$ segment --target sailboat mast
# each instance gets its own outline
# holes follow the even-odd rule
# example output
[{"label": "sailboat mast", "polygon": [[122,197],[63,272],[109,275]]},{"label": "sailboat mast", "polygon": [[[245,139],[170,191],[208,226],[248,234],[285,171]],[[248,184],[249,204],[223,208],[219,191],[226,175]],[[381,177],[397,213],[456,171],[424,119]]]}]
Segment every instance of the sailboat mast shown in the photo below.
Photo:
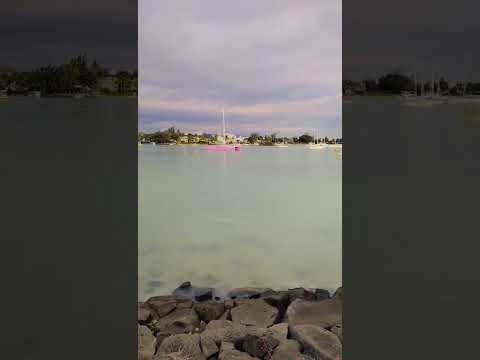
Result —
[{"label": "sailboat mast", "polygon": [[224,113],[224,109],[222,106],[222,120],[223,136],[223,144],[226,144],[226,140],[225,123]]}]

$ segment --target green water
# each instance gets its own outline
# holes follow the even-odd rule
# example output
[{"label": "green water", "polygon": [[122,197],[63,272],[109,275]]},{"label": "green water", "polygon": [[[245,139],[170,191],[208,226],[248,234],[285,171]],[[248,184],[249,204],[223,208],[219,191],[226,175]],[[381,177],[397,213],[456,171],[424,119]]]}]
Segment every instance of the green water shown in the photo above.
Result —
[{"label": "green water", "polygon": [[296,286],[334,288],[341,284],[342,217],[341,213],[342,195],[342,163],[331,149],[311,150],[301,145],[284,148],[245,146],[238,153],[206,153],[201,146],[157,146],[145,145],[139,148],[139,298],[171,292],[180,283],[187,280],[198,286],[211,286],[221,289],[243,286],[264,286],[283,288]]}]

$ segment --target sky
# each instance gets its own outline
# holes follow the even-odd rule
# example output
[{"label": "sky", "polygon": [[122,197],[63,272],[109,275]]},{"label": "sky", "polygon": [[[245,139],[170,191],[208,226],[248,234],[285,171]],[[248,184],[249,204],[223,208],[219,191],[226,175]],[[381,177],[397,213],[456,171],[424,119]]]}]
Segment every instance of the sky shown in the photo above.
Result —
[{"label": "sky", "polygon": [[70,58],[86,53],[89,58],[96,61],[101,65],[114,70],[132,70],[137,69],[137,29],[138,25],[137,6],[137,0],[44,0],[38,1],[28,0],[0,1],[0,42],[1,46],[0,59],[0,67],[12,67],[17,70],[23,71],[51,64],[57,65],[68,62]]},{"label": "sky", "polygon": [[224,106],[227,131],[239,135],[247,135],[253,132],[264,134],[276,133],[280,136],[292,136],[314,131],[323,136],[341,135],[342,14],[340,1],[324,0],[245,0],[241,1],[205,0],[144,0],[139,2],[138,60],[139,64],[139,129],[145,131],[161,130],[174,126],[186,132],[221,133],[221,110]]}]

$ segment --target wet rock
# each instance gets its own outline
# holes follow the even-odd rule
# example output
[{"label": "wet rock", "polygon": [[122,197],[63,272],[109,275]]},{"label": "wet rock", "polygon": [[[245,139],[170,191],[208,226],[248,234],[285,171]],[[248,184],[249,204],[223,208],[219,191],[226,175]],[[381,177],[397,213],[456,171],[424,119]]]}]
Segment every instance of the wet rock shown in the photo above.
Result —
[{"label": "wet rock", "polygon": [[161,345],[158,349],[158,357],[173,354],[178,355],[178,359],[201,360],[207,360],[200,347],[200,336],[197,334],[182,334],[169,337],[163,341]]},{"label": "wet rock", "polygon": [[266,328],[273,325],[278,316],[278,310],[274,307],[268,304],[263,300],[259,299],[236,307],[231,310],[232,321],[244,325],[262,327]]},{"label": "wet rock", "polygon": [[280,342],[286,339],[288,334],[288,324],[284,323],[280,323],[272,326],[266,329],[265,333],[266,335],[270,335],[279,340]]},{"label": "wet rock", "polygon": [[269,291],[273,291],[272,289],[268,288],[243,287],[245,288],[237,288],[232,290],[227,294],[227,298],[232,299],[251,299],[260,298],[262,294]]},{"label": "wet rock", "polygon": [[293,302],[297,299],[301,299],[311,301],[315,301],[316,299],[315,293],[311,292],[301,287],[299,288],[289,289],[288,291],[290,304],[291,303]]},{"label": "wet rock", "polygon": [[336,299],[331,299],[318,302],[314,302],[298,299],[297,299],[288,307],[287,312],[288,322],[290,326],[299,325],[306,325],[306,324],[319,326],[327,329],[342,322],[342,302]]},{"label": "wet rock", "polygon": [[153,320],[153,312],[148,305],[143,302],[138,302],[137,309],[137,319],[138,323],[142,324],[146,324],[152,320]]},{"label": "wet rock", "polygon": [[342,346],[340,341],[336,335],[329,331],[319,326],[311,325],[299,325],[290,327],[290,330],[293,338],[299,341],[303,348],[305,354],[310,356],[315,359],[319,358],[323,360],[342,360]]},{"label": "wet rock", "polygon": [[182,308],[188,308],[193,305],[190,299],[182,297],[168,295],[166,296],[157,296],[149,298],[146,303],[156,314],[160,318],[161,318],[168,314],[177,308],[177,307]]},{"label": "wet rock", "polygon": [[335,292],[333,296],[333,298],[335,298],[343,301],[343,288],[341,287],[339,287]]},{"label": "wet rock", "polygon": [[266,356],[268,358],[272,356],[274,349],[278,346],[280,342],[275,338],[271,336],[265,336],[261,337],[257,336],[248,335],[244,338],[242,346],[243,351],[254,357],[262,359]]},{"label": "wet rock", "polygon": [[213,297],[213,288],[196,288],[194,294],[194,296],[195,300],[200,302],[203,301],[211,300]]},{"label": "wet rock", "polygon": [[208,323],[212,320],[216,320],[220,318],[225,312],[225,304],[209,300],[205,302],[199,303],[194,306],[194,308],[198,315],[200,319]]},{"label": "wet rock", "polygon": [[330,298],[330,292],[324,289],[316,289],[315,292],[316,299],[317,301],[321,301],[326,300]]},{"label": "wet rock", "polygon": [[332,332],[339,338],[342,343],[343,343],[343,328],[342,324],[337,324],[333,326],[332,327],[330,330]]},{"label": "wet rock", "polygon": [[155,350],[155,346],[156,342],[155,338],[150,330],[147,326],[142,325],[138,325],[138,332],[137,330],[138,338],[138,360],[149,360],[153,357]]},{"label": "wet rock", "polygon": [[289,339],[281,342],[275,349],[272,356],[271,360],[294,360],[298,359],[301,355],[301,346],[298,341]]},{"label": "wet rock", "polygon": [[186,283],[179,285],[179,287],[173,291],[173,295],[190,299],[198,302],[205,301],[213,299],[214,295],[214,288],[203,288],[195,287],[190,284],[190,286],[186,286]]},{"label": "wet rock", "polygon": [[171,334],[185,333],[192,332],[200,326],[200,322],[197,313],[192,309],[176,309],[176,310],[160,319],[153,325],[156,333]]}]

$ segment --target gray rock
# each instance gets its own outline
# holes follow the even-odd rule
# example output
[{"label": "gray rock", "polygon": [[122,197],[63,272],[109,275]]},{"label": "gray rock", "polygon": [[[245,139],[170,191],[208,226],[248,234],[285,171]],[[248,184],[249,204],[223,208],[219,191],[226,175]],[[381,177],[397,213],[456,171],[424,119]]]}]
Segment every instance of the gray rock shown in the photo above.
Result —
[{"label": "gray rock", "polygon": [[254,357],[262,359],[265,357],[270,358],[273,354],[274,349],[278,346],[280,342],[275,338],[271,336],[264,336],[260,337],[258,336],[247,335],[243,341],[242,347],[243,351]]},{"label": "gray rock", "polygon": [[316,300],[318,301],[322,301],[330,298],[330,292],[324,289],[316,289],[315,292]]},{"label": "gray rock", "polygon": [[245,288],[237,288],[232,290],[227,294],[227,298],[232,299],[249,299],[260,298],[262,294],[269,291],[273,291],[272,289],[268,288],[243,287]]},{"label": "gray rock", "polygon": [[301,346],[298,341],[289,339],[281,342],[275,350],[274,349],[273,355],[271,360],[294,360],[298,359],[301,355]]},{"label": "gray rock", "polygon": [[166,338],[158,349],[158,356],[173,355],[173,354],[178,355],[178,359],[201,360],[207,360],[200,347],[200,336],[197,334],[181,334],[179,335],[174,335]]},{"label": "gray rock", "polygon": [[336,335],[329,331],[319,326],[311,325],[299,325],[290,327],[290,331],[293,338],[299,341],[303,348],[306,355],[309,355],[315,359],[319,358],[323,360],[342,360],[342,346],[340,341]]},{"label": "gray rock", "polygon": [[272,291],[266,291],[268,292],[262,293],[261,298],[268,304],[277,308],[279,312],[279,318],[283,317],[290,302],[290,296],[288,291],[278,291],[280,292]]},{"label": "gray rock", "polygon": [[195,304],[194,308],[198,315],[200,319],[208,323],[210,321],[219,319],[225,312],[225,304],[221,303],[210,300],[202,303]]},{"label": "gray rock", "polygon": [[232,321],[244,325],[262,327],[266,328],[273,325],[278,316],[278,309],[272,306],[267,304],[264,300],[259,299],[236,307],[231,310]]},{"label": "gray rock", "polygon": [[337,324],[333,326],[332,327],[330,330],[332,332],[339,338],[342,343],[343,343],[343,328],[342,324]]},{"label": "gray rock", "polygon": [[191,286],[181,286],[185,284],[183,284],[172,292],[174,296],[187,298],[198,302],[205,301],[213,299],[214,295],[214,288],[202,288]]},{"label": "gray rock", "polygon": [[178,288],[183,289],[191,288],[192,286],[191,282],[189,281],[185,281],[187,282],[183,282]]},{"label": "gray rock", "polygon": [[137,329],[138,339],[138,360],[149,360],[154,356],[156,342],[155,338],[150,330],[147,326],[142,325],[138,325],[138,331]]},{"label": "gray rock", "polygon": [[328,329],[334,325],[342,322],[342,302],[336,299],[331,299],[318,302],[314,302],[297,299],[288,307],[287,312],[288,322],[290,326],[299,325],[306,325],[306,324],[319,326]]}]

